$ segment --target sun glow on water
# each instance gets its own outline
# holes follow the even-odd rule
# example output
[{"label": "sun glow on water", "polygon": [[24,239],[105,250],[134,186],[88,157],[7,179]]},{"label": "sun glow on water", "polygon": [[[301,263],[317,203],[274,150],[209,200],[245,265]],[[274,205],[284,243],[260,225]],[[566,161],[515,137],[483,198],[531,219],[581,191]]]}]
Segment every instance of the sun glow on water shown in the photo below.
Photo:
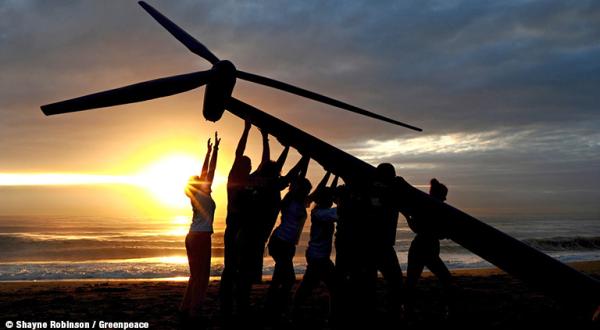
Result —
[{"label": "sun glow on water", "polygon": [[179,215],[172,218],[172,224],[183,225],[183,224],[187,224],[190,222],[190,218],[187,216]]},{"label": "sun glow on water", "polygon": [[187,256],[167,256],[163,257],[159,257],[155,258],[157,262],[173,264],[187,264],[188,260]]},{"label": "sun glow on water", "polygon": [[[188,233],[189,229],[189,224],[188,226],[184,226],[176,227],[170,230],[167,230],[166,235],[177,236],[184,236]],[[188,220],[188,223],[192,221],[190,220]]]}]

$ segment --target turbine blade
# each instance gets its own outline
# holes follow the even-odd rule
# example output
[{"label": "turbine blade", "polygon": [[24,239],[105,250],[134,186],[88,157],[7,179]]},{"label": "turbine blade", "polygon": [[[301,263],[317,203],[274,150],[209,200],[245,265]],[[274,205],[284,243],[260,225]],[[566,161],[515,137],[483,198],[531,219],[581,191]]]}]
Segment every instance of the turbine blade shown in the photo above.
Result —
[{"label": "turbine blade", "polygon": [[359,114],[408,128],[417,131],[422,131],[422,129],[369,111],[357,107],[302,88],[297,87],[286,83],[262,76],[237,70],[237,77],[241,79],[278,89],[324,103]]},{"label": "turbine blade", "polygon": [[52,115],[106,107],[143,101],[163,97],[180,93],[199,87],[207,83],[212,75],[212,71],[209,70],[162,78],[126,86],[106,91],[96,93],[72,99],[58,102],[41,106],[41,109],[45,115]]},{"label": "turbine blade", "polygon": [[219,59],[201,43],[154,8],[145,2],[143,1],[139,1],[140,6],[144,9],[160,24],[167,30],[178,40],[188,48],[192,52],[207,60],[212,64],[218,63]]}]

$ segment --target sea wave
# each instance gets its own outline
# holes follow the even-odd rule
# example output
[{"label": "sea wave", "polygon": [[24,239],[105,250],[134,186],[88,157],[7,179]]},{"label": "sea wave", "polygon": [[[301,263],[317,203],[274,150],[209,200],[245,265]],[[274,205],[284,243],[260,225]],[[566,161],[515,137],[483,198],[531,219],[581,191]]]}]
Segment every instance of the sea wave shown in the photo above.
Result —
[{"label": "sea wave", "polygon": [[600,250],[600,237],[595,236],[591,237],[558,237],[534,239],[527,239],[523,241],[533,247],[545,251],[585,251]]},{"label": "sea wave", "polygon": [[[0,281],[55,280],[101,279],[151,279],[185,277],[189,276],[189,269],[185,257],[172,258],[165,257],[163,258],[155,258],[93,262],[51,262],[29,263],[0,263]],[[448,258],[447,263],[450,269],[461,268],[472,268],[489,267],[489,264],[476,257],[468,256],[464,258],[460,257]],[[223,258],[216,257],[212,259],[210,276],[221,276],[223,268]],[[294,260],[294,266],[297,276],[303,274],[306,269],[306,259],[298,256]],[[268,276],[272,275],[274,270],[274,261],[269,257],[265,257],[263,264],[263,275]],[[401,267],[406,270],[406,260],[402,260]],[[171,260],[166,262],[159,260]]]},{"label": "sea wave", "polygon": [[[0,262],[29,261],[88,261],[108,259],[125,259],[157,257],[167,255],[186,256],[184,237],[164,235],[143,236],[137,235],[101,235],[96,237],[83,235],[67,235],[16,233],[0,234]],[[223,248],[218,236],[213,246],[212,255],[218,257],[223,255]]]}]

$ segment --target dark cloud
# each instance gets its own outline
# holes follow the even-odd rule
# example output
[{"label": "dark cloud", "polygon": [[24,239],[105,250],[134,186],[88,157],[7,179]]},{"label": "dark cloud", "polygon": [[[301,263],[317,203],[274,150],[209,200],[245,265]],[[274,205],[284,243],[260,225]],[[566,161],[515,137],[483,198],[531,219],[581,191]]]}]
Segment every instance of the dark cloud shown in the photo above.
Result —
[{"label": "dark cloud", "polygon": [[[466,136],[496,132],[495,140],[527,132],[525,138],[505,149],[465,152],[393,154],[388,159],[405,166],[405,173],[419,181],[425,180],[426,172],[415,172],[407,164],[433,164],[431,170],[456,176],[457,184],[483,180],[485,186],[523,190],[519,182],[532,177],[531,185],[558,191],[561,185],[596,193],[600,175],[591,170],[599,164],[600,92],[600,4],[596,1],[511,1],[218,1],[151,1],[152,4],[203,42],[220,57],[231,59],[242,69],[294,83],[425,128],[421,135],[240,81],[235,94],[339,146],[364,149],[366,140],[388,141],[449,135]],[[156,77],[209,68],[206,62],[190,53],[149,17],[134,1],[2,1],[0,7],[0,151],[5,155],[4,168],[13,168],[36,161],[42,163],[57,153],[49,149],[60,144],[63,157],[76,155],[96,144],[109,151],[117,140],[149,140],[149,133],[140,129],[160,122],[163,134],[175,133],[178,127],[191,128],[199,113],[201,92],[137,106],[124,107],[111,112],[93,112],[49,120],[41,116],[37,107],[47,102]],[[161,112],[170,102],[178,102],[179,108]],[[502,164],[502,175],[488,172]],[[588,179],[578,182],[577,171]],[[520,178],[514,181],[506,180],[506,175]],[[599,214],[598,207],[586,206]]]}]

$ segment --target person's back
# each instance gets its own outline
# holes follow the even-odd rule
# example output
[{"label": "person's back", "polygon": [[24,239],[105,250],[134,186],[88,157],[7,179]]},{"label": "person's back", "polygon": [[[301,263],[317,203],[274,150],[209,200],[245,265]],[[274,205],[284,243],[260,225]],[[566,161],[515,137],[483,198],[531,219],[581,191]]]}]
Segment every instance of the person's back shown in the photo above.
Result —
[{"label": "person's back", "polygon": [[346,326],[350,327],[353,323],[352,310],[352,304],[355,294],[350,282],[350,275],[354,257],[352,244],[354,243],[352,239],[353,219],[352,215],[353,211],[353,202],[351,198],[351,186],[347,183],[337,187],[335,192],[335,196],[337,207],[337,214],[338,218],[334,237],[335,257],[335,281],[337,288],[337,295],[338,297],[335,309],[332,309],[332,321],[340,327]]},{"label": "person's back", "polygon": [[377,239],[376,244],[384,246],[394,246],[396,241],[396,234],[399,212],[394,199],[394,192],[391,185],[386,184],[379,182],[374,182],[370,189],[369,200],[370,207],[369,210],[369,218],[372,219],[375,233]]},{"label": "person's back", "polygon": [[251,202],[253,217],[259,221],[253,225],[258,226],[255,230],[260,230],[263,241],[267,240],[276,222],[278,214],[281,208],[281,190],[287,186],[287,183],[283,183],[278,169],[276,163],[272,161],[269,161],[263,165],[261,169],[256,172],[251,174],[249,180],[251,188]]},{"label": "person's back", "polygon": [[250,196],[248,192],[248,182],[251,169],[251,159],[244,155],[244,151],[251,126],[250,122],[245,122],[244,130],[237,147],[234,162],[228,176],[227,187],[227,208],[226,225],[224,235],[224,267],[222,272],[219,292],[221,308],[221,312],[226,316],[231,314],[233,310],[233,294],[236,283],[236,278],[240,278],[240,242],[239,235],[242,225],[247,219],[249,210]]},{"label": "person's back", "polygon": [[228,176],[227,187],[227,196],[228,200],[227,211],[227,215],[231,220],[238,219],[246,213],[249,202],[248,189],[250,172],[252,167],[250,158],[244,155],[248,137],[251,126],[250,122],[246,121],[242,135],[238,143],[233,164]]},{"label": "person's back", "polygon": [[399,209],[397,208],[398,202],[394,184],[396,179],[396,174],[393,165],[386,163],[382,163],[376,169],[374,179],[369,188],[369,221],[372,225],[374,230],[373,241],[374,250],[373,254],[376,264],[376,269],[382,274],[386,284],[387,309],[392,314],[397,313],[401,307],[401,293],[403,277],[402,271],[395,251],[396,235]]},{"label": "person's back", "polygon": [[[428,218],[427,213],[422,211],[422,214],[418,214],[413,216],[407,216],[407,221],[410,227],[416,234],[409,249],[408,258],[407,280],[406,284],[407,288],[407,298],[406,309],[409,314],[413,313],[416,290],[416,285],[425,266],[437,276],[443,287],[447,309],[451,305],[454,287],[453,287],[451,274],[440,257],[440,246],[439,239],[445,236],[446,229],[439,223],[433,223],[434,219]],[[448,190],[447,187],[434,178],[430,182],[430,196],[441,202],[445,202]]]},{"label": "person's back", "polygon": [[289,191],[282,202],[282,212],[281,223],[273,232],[269,240],[268,246],[269,254],[273,257],[275,264],[272,280],[267,294],[266,309],[276,318],[281,317],[286,310],[289,296],[295,280],[295,273],[293,263],[293,259],[298,241],[307,216],[306,209],[306,201],[311,188],[310,182],[306,179],[302,176],[292,181]]},{"label": "person's back", "polygon": [[375,236],[375,229],[373,225],[368,223],[369,201],[364,184],[351,186],[344,213],[344,222],[350,248],[355,257],[356,263],[361,263],[368,262],[372,254],[374,248]]},{"label": "person's back", "polygon": [[376,279],[376,271],[374,255],[375,251],[374,246],[376,239],[374,229],[368,218],[369,204],[367,189],[368,187],[365,181],[360,182],[349,182],[342,190],[338,212],[339,220],[335,239],[336,253],[336,265],[337,281],[339,285],[339,310],[334,313],[337,322],[341,322],[340,326],[365,325],[373,315],[375,303]]},{"label": "person's back", "polygon": [[[420,210],[420,212],[406,218],[410,229],[419,236],[426,237],[437,240],[447,238],[450,228],[447,227],[447,223],[438,219],[434,219],[428,216],[427,210]],[[443,203],[446,200],[448,189],[444,184],[440,183],[437,179],[433,178],[430,183],[430,196]]]},{"label": "person's back", "polygon": [[294,300],[294,310],[295,318],[302,318],[301,307],[306,299],[311,293],[321,282],[325,283],[329,291],[330,297],[330,313],[333,305],[337,302],[337,288],[335,276],[335,267],[330,258],[332,250],[332,243],[335,226],[337,219],[337,208],[333,208],[333,195],[334,189],[337,186],[337,177],[335,178],[332,187],[326,187],[330,175],[329,171],[322,180],[315,192],[311,194],[311,198],[316,204],[311,211],[310,223],[310,237],[306,253],[307,266],[302,280],[296,292]]},{"label": "person's back", "polygon": [[330,258],[332,250],[332,242],[335,229],[335,222],[337,219],[337,208],[319,206],[315,206],[311,212],[311,218],[310,237],[306,253],[308,258],[312,258],[316,259],[321,258]]},{"label": "person's back", "polygon": [[305,221],[307,217],[307,214],[305,206],[302,202],[293,200],[283,205],[281,212],[281,224],[274,229],[273,235],[285,241],[297,244]]},{"label": "person's back", "polygon": [[[227,212],[228,216],[239,217],[244,215],[247,213],[250,202],[249,197],[249,175],[243,173],[248,165],[244,164],[238,164],[234,163],[227,182],[227,201],[228,199]],[[245,160],[239,162],[249,163],[249,159]]]}]

